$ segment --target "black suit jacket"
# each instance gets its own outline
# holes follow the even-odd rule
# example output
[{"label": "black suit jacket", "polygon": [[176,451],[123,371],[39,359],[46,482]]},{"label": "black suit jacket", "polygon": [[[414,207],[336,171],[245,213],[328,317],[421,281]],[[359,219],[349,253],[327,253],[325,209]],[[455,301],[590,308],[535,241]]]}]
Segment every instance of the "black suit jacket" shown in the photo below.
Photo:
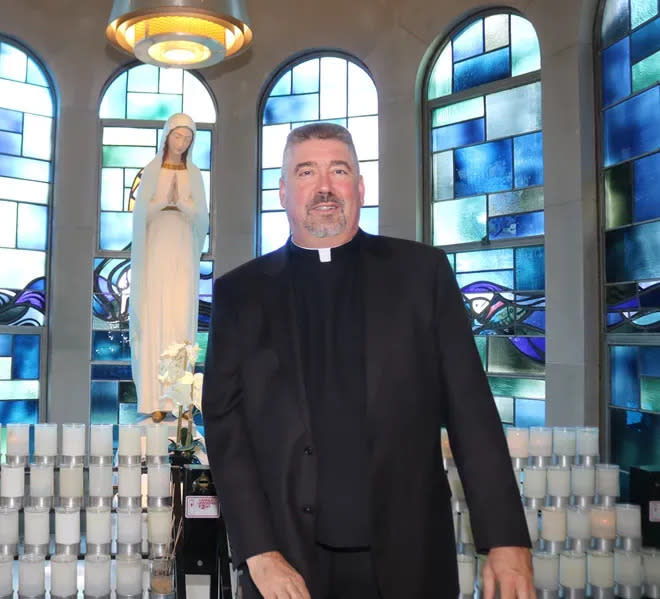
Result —
[{"label": "black suit jacket", "polygon": [[[465,489],[477,547],[483,550],[502,545],[530,546],[528,534],[500,421],[472,336],[462,297],[444,252],[419,243],[359,233],[364,287],[367,426],[370,472],[372,552],[383,598],[425,599],[457,595],[458,591],[450,495],[441,457],[440,428],[446,426]],[[212,473],[218,490],[236,565],[255,554],[279,549],[305,579],[313,598],[317,597],[314,554],[316,464],[308,404],[305,395],[287,247],[253,260],[215,281],[212,322],[206,361],[203,403],[207,447]]]}]

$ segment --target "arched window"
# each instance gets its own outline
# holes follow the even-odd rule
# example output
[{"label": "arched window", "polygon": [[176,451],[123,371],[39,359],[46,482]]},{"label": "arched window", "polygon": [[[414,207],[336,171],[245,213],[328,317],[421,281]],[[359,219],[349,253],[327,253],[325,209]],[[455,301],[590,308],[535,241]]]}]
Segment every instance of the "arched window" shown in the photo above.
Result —
[{"label": "arched window", "polygon": [[445,249],[456,274],[471,320],[476,341],[503,422],[523,426],[545,423],[545,301],[543,177],[540,51],[536,33],[530,22],[515,13],[501,12],[483,14],[460,26],[438,49],[426,78],[423,108],[424,128],[426,240]]},{"label": "arched window", "polygon": [[631,0],[609,0],[602,3],[597,31],[600,72],[600,189],[603,230],[605,322],[609,391],[608,403],[610,458],[627,470],[633,464],[651,464],[660,462],[660,89],[660,21],[657,1]]},{"label": "arched window", "polygon": [[283,150],[288,132],[297,126],[318,121],[333,122],[347,127],[352,134],[366,188],[365,204],[361,211],[360,226],[367,232],[378,233],[378,100],[376,88],[369,74],[361,64],[348,55],[324,52],[305,56],[287,65],[274,76],[262,99],[259,113],[261,125],[260,146],[260,181],[257,253],[263,254],[282,246],[289,234],[289,225],[279,200],[279,183]]},{"label": "arched window", "polygon": [[[91,423],[130,423],[136,419],[136,395],[131,373],[128,322],[128,300],[130,293],[130,248],[132,233],[132,209],[142,169],[156,154],[164,121],[175,112],[185,112],[197,123],[197,132],[193,149],[193,161],[201,170],[209,208],[212,191],[210,176],[213,134],[216,120],[216,107],[210,92],[196,74],[178,69],[168,69],[147,65],[137,65],[122,71],[111,80],[102,97],[99,114],[101,120],[102,142],[99,203],[98,246],[93,275],[91,363]],[[212,247],[207,236],[201,263],[198,330],[197,341],[201,348],[199,363],[204,362],[212,291],[213,262]]]},{"label": "arched window", "polygon": [[53,86],[43,66],[31,52],[10,40],[0,37],[0,422],[36,423],[39,419],[39,405],[45,406],[45,392],[47,324],[48,257],[56,110]]}]

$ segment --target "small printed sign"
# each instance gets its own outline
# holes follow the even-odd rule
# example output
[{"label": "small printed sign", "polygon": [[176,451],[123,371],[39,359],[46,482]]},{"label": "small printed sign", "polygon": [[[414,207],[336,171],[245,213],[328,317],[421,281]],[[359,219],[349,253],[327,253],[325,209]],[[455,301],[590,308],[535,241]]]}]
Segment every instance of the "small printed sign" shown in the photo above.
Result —
[{"label": "small printed sign", "polygon": [[219,518],[219,511],[218,498],[215,496],[188,496],[186,499],[185,514],[185,518]]},{"label": "small printed sign", "polygon": [[660,501],[649,501],[649,520],[652,522],[660,522]]}]

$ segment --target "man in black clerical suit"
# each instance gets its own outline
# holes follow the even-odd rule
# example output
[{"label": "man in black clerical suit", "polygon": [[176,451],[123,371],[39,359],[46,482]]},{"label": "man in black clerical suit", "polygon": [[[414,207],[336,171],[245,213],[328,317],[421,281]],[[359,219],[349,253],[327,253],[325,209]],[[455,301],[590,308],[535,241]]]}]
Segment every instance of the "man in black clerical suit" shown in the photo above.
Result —
[{"label": "man in black clerical suit", "polygon": [[291,131],[285,149],[279,194],[293,233],[285,246],[240,267],[215,281],[212,320],[206,363],[203,406],[208,454],[232,546],[234,564],[245,566],[244,596],[249,599],[423,599],[456,597],[458,591],[456,558],[448,485],[441,458],[440,429],[445,424],[465,489],[478,550],[489,551],[484,577],[487,598],[493,596],[496,579],[502,599],[533,597],[528,534],[502,428],[471,332],[462,298],[444,252],[415,242],[369,235],[357,228],[365,189],[349,131],[334,124],[311,124]]}]

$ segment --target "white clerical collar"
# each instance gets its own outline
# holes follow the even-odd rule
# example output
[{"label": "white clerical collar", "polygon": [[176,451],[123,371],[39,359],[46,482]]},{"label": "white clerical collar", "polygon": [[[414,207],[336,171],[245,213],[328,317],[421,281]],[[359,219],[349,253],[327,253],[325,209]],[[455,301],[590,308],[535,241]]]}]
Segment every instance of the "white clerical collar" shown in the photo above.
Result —
[{"label": "white clerical collar", "polygon": [[[292,243],[297,247],[306,250],[311,251],[313,250],[318,251],[319,261],[323,263],[330,262],[332,258],[331,253],[332,247],[320,248],[311,248],[303,246],[298,244],[292,239]],[[339,247],[338,245],[334,247]]]}]

